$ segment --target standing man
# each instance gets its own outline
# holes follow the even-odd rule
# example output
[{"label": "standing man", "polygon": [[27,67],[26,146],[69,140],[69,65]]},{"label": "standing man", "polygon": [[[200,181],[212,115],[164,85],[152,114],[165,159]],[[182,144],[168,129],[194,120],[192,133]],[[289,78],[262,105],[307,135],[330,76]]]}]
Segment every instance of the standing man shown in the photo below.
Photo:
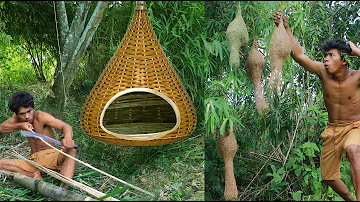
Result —
[{"label": "standing man", "polygon": [[348,63],[343,55],[351,55],[360,56],[360,49],[351,42],[340,39],[326,41],[322,47],[324,54],[323,62],[314,61],[302,52],[302,48],[293,35],[289,26],[286,18],[279,9],[274,15],[274,21],[277,27],[281,18],[285,21],[283,24],[292,43],[292,50],[291,55],[293,59],[308,71],[317,75],[321,81],[324,99],[328,114],[328,123],[321,135],[323,142],[323,148],[321,153],[320,164],[322,179],[326,183],[345,200],[353,201],[354,199],[345,184],[341,179],[340,170],[340,162],[344,151],[350,163],[350,172],[353,185],[356,192],[356,199],[360,201],[360,104],[360,70],[352,70],[348,68]]},{"label": "standing man", "polygon": [[[45,135],[54,139],[54,133],[53,129],[62,130],[63,135],[61,150],[72,157],[76,157],[76,150],[74,147],[73,134],[72,127],[68,124],[54,117],[48,113],[40,111],[34,111],[34,103],[33,98],[29,93],[21,91],[16,93],[12,96],[9,104],[9,108],[14,114],[7,120],[0,124],[0,134],[4,134],[20,130],[32,130],[37,133]],[[47,168],[54,170],[60,169],[60,174],[69,178],[72,179],[76,168],[76,161],[64,155],[52,148],[37,138],[31,137],[27,137],[31,152],[31,156],[29,159]],[[0,159],[0,168],[10,171],[19,173],[37,180],[42,180],[40,170],[31,164],[24,160],[18,159]],[[67,184],[63,184],[62,188],[68,188]],[[53,147],[56,144],[49,142]]]}]

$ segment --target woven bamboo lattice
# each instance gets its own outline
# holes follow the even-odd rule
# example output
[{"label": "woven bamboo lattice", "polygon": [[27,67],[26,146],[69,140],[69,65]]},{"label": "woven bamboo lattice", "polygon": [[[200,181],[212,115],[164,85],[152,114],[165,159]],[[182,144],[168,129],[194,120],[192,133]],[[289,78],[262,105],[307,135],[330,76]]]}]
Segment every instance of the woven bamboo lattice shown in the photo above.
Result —
[{"label": "woven bamboo lattice", "polygon": [[172,143],[183,139],[189,136],[194,130],[196,126],[196,113],[190,98],[180,80],[174,68],[165,54],[154,32],[149,20],[146,7],[144,2],[137,2],[133,17],[125,34],[117,50],[114,55],[110,60],[91,91],[83,107],[81,118],[81,126],[85,133],[94,138],[103,142],[131,146],[151,146]]}]

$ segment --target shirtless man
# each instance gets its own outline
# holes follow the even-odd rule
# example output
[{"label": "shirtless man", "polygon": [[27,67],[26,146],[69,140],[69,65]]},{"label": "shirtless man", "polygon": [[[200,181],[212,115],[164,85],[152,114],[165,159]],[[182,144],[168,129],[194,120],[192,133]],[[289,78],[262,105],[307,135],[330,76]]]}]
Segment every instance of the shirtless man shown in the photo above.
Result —
[{"label": "shirtless man", "polygon": [[[9,108],[14,114],[0,125],[0,134],[4,134],[20,130],[32,130],[37,133],[45,135],[54,138],[53,128],[62,131],[63,135],[63,139],[61,141],[62,145],[60,149],[72,157],[76,157],[76,150],[74,147],[75,143],[72,139],[73,135],[72,127],[61,120],[55,118],[48,113],[40,111],[34,111],[34,104],[33,97],[26,92],[21,91],[14,94],[11,98]],[[27,137],[28,142],[31,149],[31,156],[29,159],[34,161],[50,169],[55,170],[60,169],[60,174],[71,179],[73,178],[76,166],[76,161],[68,157],[53,149],[42,141],[41,139],[32,137]],[[0,159],[0,168],[10,171],[19,173],[37,180],[42,180],[41,174],[39,169],[24,160],[18,159]],[[63,184],[62,188],[68,188],[67,184]],[[55,146],[55,143],[49,142],[50,145]]]},{"label": "shirtless man", "polygon": [[340,163],[342,155],[345,151],[350,164],[350,172],[353,185],[356,192],[356,199],[360,201],[360,105],[360,70],[352,70],[347,68],[348,63],[344,58],[344,54],[357,56],[360,57],[360,49],[354,45],[351,41],[340,40],[329,40],[323,45],[324,55],[324,62],[318,62],[312,60],[302,52],[302,48],[293,35],[289,26],[286,18],[279,9],[274,15],[274,21],[277,27],[282,16],[284,20],[284,26],[291,40],[292,46],[292,50],[291,55],[293,59],[308,71],[318,75],[322,83],[323,95],[328,114],[328,123],[321,135],[323,142],[323,148],[321,153],[320,164],[322,179],[326,183],[345,200],[353,201],[354,199],[345,184],[341,179],[340,170]]}]

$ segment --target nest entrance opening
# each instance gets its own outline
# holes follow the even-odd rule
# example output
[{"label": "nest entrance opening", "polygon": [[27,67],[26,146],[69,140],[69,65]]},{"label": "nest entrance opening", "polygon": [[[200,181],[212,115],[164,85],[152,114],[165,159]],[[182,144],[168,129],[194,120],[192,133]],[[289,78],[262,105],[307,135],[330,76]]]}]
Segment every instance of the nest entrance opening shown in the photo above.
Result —
[{"label": "nest entrance opening", "polygon": [[159,138],[177,129],[180,124],[180,113],[178,108],[174,102],[165,95],[156,90],[144,88],[131,88],[116,94],[108,101],[103,110],[100,119],[100,124],[104,131],[121,138],[131,140],[149,140]]}]

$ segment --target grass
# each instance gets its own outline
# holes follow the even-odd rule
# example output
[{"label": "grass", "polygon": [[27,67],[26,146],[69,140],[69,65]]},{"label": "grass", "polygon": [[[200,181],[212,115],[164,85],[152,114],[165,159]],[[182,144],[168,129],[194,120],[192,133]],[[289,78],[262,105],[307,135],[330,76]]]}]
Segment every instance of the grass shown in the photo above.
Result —
[{"label": "grass", "polygon": [[[140,200],[185,200],[200,201],[204,200],[204,156],[203,129],[199,126],[192,135],[186,139],[175,143],[157,146],[140,147],[122,146],[101,142],[92,138],[83,132],[80,125],[80,115],[83,103],[87,96],[76,93],[72,93],[69,97],[69,101],[63,112],[64,121],[72,125],[74,133],[74,139],[79,146],[77,157],[78,159],[91,165],[96,168],[149,192],[153,193],[156,197],[153,197],[137,190],[130,188],[124,192],[113,195],[116,199],[133,201]],[[104,193],[109,193],[125,186],[125,185],[110,178],[77,162],[77,168],[73,179]],[[1,87],[0,102],[1,122],[11,116],[11,112],[6,109],[7,101],[13,93],[20,90],[24,90],[32,94],[35,99],[35,109],[41,102],[48,93],[48,86],[36,84],[31,86],[12,86],[11,88]],[[11,181],[4,176],[0,176],[3,182],[0,192],[0,200],[18,200],[45,201],[50,199],[22,187]],[[0,135],[0,158],[14,158],[11,154],[10,150],[14,150],[28,158],[30,151],[27,144],[26,138],[21,136],[19,132],[15,132],[8,134]],[[43,175],[43,180],[60,186],[60,181],[48,175]],[[81,190],[76,189],[72,191],[82,194],[89,195]]]}]

